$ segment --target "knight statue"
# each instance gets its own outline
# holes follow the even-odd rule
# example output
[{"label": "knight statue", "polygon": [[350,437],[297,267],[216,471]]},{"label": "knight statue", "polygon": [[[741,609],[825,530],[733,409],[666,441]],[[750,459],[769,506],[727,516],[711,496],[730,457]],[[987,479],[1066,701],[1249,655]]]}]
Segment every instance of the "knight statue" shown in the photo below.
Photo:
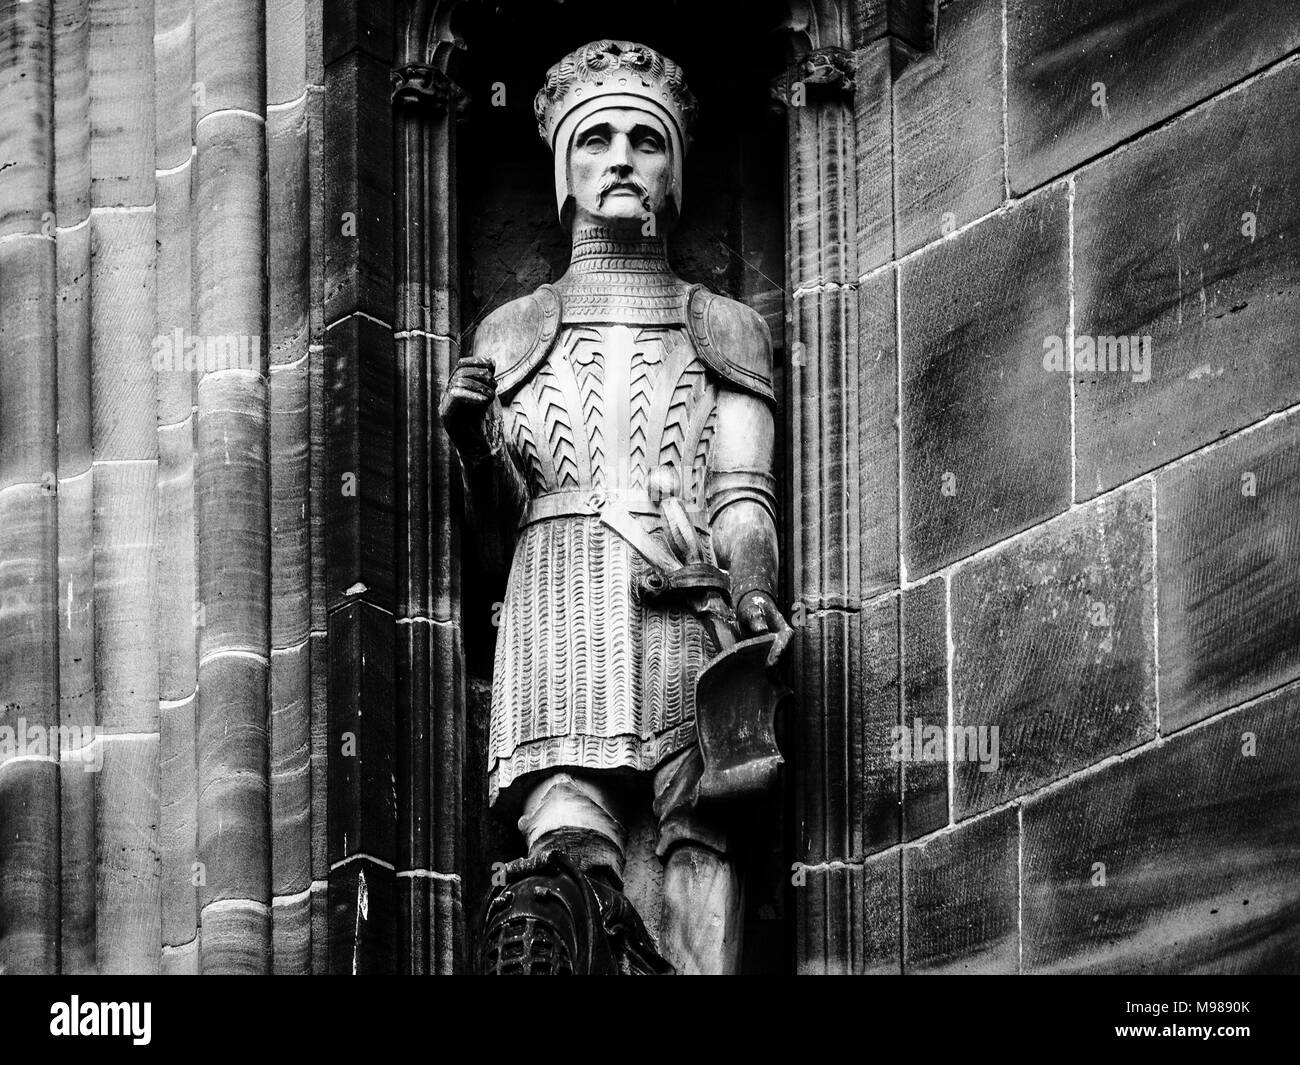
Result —
[{"label": "knight statue", "polygon": [[[697,105],[677,64],[648,46],[602,39],[577,49],[550,69],[534,103],[540,133],[554,154],[556,207],[572,238],[571,262],[563,277],[488,314],[449,379],[440,413],[461,464],[470,529],[510,569],[496,646],[488,755],[489,797],[496,810],[517,822],[528,850],[488,898],[478,935],[476,966],[486,973],[724,973],[737,971],[741,948],[742,888],[730,835],[737,802],[772,784],[780,758],[772,739],[772,716],[780,688],[773,675],[792,634],[774,599],[778,564],[771,339],[765,321],[746,305],[680,280],[669,267],[665,239],[682,211],[683,167]],[[623,891],[629,819],[638,802],[652,813],[662,871],[662,908],[655,940]]]}]

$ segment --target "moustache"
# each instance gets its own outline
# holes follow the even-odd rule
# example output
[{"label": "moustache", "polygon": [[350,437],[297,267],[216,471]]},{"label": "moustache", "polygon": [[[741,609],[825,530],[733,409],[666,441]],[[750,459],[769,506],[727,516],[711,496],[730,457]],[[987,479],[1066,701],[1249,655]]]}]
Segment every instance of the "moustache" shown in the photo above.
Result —
[{"label": "moustache", "polygon": [[602,179],[597,198],[602,201],[614,188],[626,188],[635,192],[644,204],[649,198],[649,189],[636,178],[631,176],[623,178],[611,174]]}]

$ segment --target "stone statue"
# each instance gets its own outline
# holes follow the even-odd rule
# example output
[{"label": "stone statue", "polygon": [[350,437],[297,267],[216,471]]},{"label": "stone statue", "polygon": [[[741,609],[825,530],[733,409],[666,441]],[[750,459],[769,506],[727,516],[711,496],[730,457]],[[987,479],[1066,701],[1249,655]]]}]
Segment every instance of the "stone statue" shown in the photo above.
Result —
[{"label": "stone statue", "polygon": [[[461,463],[473,536],[511,562],[496,651],[488,758],[490,798],[497,810],[517,820],[528,849],[487,903],[478,965],[486,972],[731,972],[740,960],[741,888],[721,811],[739,794],[771,784],[779,757],[771,743],[772,690],[763,672],[780,661],[791,633],[773,598],[778,566],[771,341],[766,325],[752,308],[678,279],[667,264],[665,238],[681,212],[683,160],[697,106],[676,63],[646,46],[603,39],[578,49],[551,68],[534,104],[541,134],[554,153],[557,208],[572,237],[571,265],[561,279],[490,313],[448,381],[441,417]],[[660,940],[654,943],[622,891],[629,808],[638,801],[652,803],[664,873]]]}]

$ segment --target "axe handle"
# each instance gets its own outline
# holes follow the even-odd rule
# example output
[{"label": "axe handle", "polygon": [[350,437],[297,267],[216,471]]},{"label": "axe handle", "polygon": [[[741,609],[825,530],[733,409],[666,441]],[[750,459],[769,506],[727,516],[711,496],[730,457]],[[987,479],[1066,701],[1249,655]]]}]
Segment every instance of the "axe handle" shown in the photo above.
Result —
[{"label": "axe handle", "polygon": [[716,593],[710,593],[697,599],[692,603],[695,611],[707,628],[719,653],[726,651],[735,645],[738,639],[738,634],[728,618],[729,608],[724,598]]}]

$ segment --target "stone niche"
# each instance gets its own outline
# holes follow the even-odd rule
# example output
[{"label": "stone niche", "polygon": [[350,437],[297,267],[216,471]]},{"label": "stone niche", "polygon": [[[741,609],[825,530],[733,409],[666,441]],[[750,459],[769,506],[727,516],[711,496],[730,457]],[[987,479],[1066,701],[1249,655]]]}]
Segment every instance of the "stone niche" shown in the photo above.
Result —
[{"label": "stone niche", "polygon": [[[456,78],[467,94],[456,147],[462,330],[506,302],[560,277],[568,263],[569,239],[556,218],[551,155],[537,133],[532,99],[551,63],[585,41],[603,38],[634,40],[660,50],[681,64],[700,105],[700,117],[685,165],[684,216],[669,242],[670,259],[679,276],[744,301],[763,314],[773,334],[776,366],[784,363],[786,135],[785,116],[771,97],[772,80],[783,70],[787,40],[777,29],[790,13],[782,2],[637,5],[629,8],[570,0],[564,3],[465,4],[457,27],[467,46],[459,60]],[[494,644],[493,608],[505,596],[502,581],[480,571],[467,535],[463,537],[461,596],[467,679],[464,809],[466,923],[488,886],[492,863],[518,856],[516,832],[483,808],[487,705]],[[779,808],[762,817],[763,829],[748,842],[746,971],[787,971],[791,963],[784,900],[784,829],[789,820]],[[629,891],[653,931],[657,913],[655,860],[647,822],[629,862]]]}]

